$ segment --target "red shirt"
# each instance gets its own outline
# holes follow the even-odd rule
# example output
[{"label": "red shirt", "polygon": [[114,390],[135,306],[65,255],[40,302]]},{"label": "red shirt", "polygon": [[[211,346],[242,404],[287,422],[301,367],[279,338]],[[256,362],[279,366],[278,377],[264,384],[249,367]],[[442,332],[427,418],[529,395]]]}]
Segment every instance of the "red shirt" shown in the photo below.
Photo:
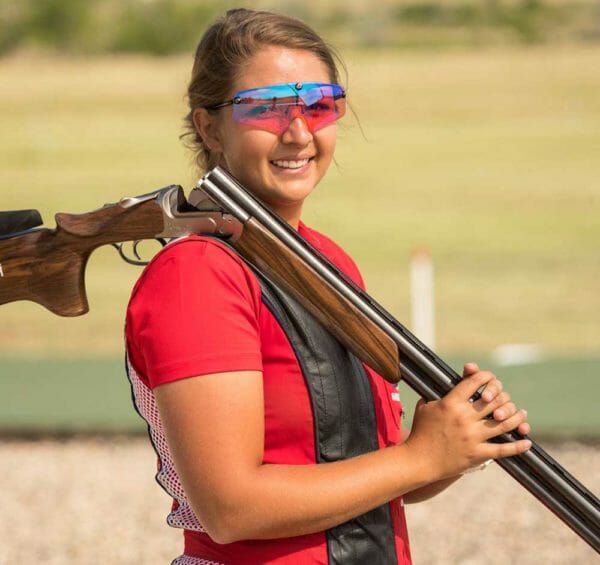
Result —
[{"label": "red shirt", "polygon": [[[194,376],[231,371],[258,370],[263,372],[265,421],[264,463],[314,464],[316,460],[313,419],[310,398],[300,367],[285,334],[271,313],[262,303],[259,282],[244,262],[226,246],[211,238],[191,236],[169,245],[154,258],[135,285],[127,313],[126,338],[129,361],[140,381],[150,390],[161,384]],[[226,563],[327,563],[325,532],[285,539],[238,542],[226,545],[215,544],[206,533],[185,529],[185,554]],[[373,393],[380,447],[397,443],[400,439],[400,405],[395,387],[367,367]],[[357,267],[347,254],[328,238],[300,223],[299,233],[357,283],[364,286]],[[411,563],[403,509],[399,499],[391,503],[399,563]]]}]

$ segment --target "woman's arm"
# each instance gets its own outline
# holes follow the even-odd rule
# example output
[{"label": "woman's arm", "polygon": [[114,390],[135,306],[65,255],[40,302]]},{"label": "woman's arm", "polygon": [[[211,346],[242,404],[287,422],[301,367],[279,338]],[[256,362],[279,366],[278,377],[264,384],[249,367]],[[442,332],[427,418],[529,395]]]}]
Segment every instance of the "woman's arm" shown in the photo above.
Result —
[{"label": "woman's arm", "polygon": [[486,439],[517,427],[526,417],[519,411],[503,422],[484,422],[486,410],[467,401],[477,389],[487,384],[490,391],[495,391],[497,381],[491,373],[479,372],[462,382],[443,399],[417,407],[412,433],[406,443],[338,462],[314,465],[279,465],[262,463],[264,428],[262,377],[261,372],[249,371],[207,375],[180,380],[159,386],[154,391],[172,455],[190,504],[211,537],[220,544],[247,539],[265,539],[300,535],[325,530],[397,497],[436,481],[452,477],[489,458],[510,456],[525,451],[531,444],[527,441],[504,444],[488,444]]},{"label": "woman's arm", "polygon": [[[457,481],[463,475],[459,474],[459,475],[431,483],[407,493],[403,494],[403,500],[405,504],[413,504],[425,501],[435,496]],[[405,442],[408,438],[410,434],[410,430],[403,430],[402,437],[402,442]]]}]

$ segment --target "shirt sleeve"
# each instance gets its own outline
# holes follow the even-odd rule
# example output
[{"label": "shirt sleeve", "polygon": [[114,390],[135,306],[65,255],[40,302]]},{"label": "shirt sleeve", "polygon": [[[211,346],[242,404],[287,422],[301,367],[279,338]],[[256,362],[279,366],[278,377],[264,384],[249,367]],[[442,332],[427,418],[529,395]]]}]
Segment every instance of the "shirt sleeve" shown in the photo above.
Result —
[{"label": "shirt sleeve", "polygon": [[145,378],[150,388],[172,381],[194,376],[223,372],[246,370],[262,370],[261,350],[259,333],[260,287],[256,278],[236,254],[221,243],[207,238],[193,236],[171,244],[148,266],[134,289],[127,312],[126,335],[128,350],[132,364]]}]

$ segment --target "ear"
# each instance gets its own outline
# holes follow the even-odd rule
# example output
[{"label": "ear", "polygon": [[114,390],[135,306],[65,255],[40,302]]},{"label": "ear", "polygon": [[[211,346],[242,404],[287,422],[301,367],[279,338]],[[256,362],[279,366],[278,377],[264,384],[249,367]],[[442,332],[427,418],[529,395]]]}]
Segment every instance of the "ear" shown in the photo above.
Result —
[{"label": "ear", "polygon": [[205,145],[211,152],[222,153],[223,149],[221,144],[217,126],[218,124],[218,117],[204,108],[197,108],[192,112],[192,117],[195,128]]}]

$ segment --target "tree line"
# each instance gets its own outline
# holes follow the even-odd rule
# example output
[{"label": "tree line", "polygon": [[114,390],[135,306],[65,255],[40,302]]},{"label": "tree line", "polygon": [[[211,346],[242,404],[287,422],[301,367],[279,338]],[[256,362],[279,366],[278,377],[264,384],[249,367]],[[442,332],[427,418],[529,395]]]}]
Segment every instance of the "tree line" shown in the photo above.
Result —
[{"label": "tree line", "polygon": [[[502,44],[536,44],[560,41],[577,42],[600,42],[600,11],[595,0],[418,0],[371,2],[359,9],[354,4],[338,0],[322,0],[318,2],[303,0],[274,0],[262,6],[302,18],[338,45],[346,47],[401,47],[408,48],[497,45]],[[224,9],[243,2],[236,3],[211,0],[4,0],[0,5],[0,54],[28,48],[79,54],[134,52],[162,55],[191,51],[208,24]]]}]

